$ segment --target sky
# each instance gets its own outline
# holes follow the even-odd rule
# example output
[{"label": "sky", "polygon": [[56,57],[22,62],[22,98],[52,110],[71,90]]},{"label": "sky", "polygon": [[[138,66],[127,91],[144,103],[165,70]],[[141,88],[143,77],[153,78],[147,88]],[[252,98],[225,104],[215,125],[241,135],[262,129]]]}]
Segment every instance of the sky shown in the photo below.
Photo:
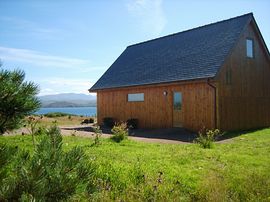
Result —
[{"label": "sky", "polygon": [[88,93],[88,89],[95,83],[125,49],[129,45],[189,29],[252,12],[269,49],[270,46],[270,0],[230,0],[222,1],[207,0],[203,1],[197,0],[93,0],[56,0],[0,0],[0,59],[5,69],[23,69],[26,74],[26,80],[36,82],[40,88],[40,95],[63,93]]}]

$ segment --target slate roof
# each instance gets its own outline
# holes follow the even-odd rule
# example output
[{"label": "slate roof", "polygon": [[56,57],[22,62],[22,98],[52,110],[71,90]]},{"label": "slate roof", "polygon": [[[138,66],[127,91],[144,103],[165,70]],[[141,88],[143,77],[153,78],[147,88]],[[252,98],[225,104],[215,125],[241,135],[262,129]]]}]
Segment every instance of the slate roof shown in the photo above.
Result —
[{"label": "slate roof", "polygon": [[189,30],[166,36],[133,45],[127,47],[124,51],[96,83],[92,87],[89,91],[94,91],[103,89],[123,87],[171,82],[187,80],[191,80],[205,78],[213,78],[217,73],[236,42],[239,38],[241,33],[245,26],[253,17],[252,13],[244,15]]}]

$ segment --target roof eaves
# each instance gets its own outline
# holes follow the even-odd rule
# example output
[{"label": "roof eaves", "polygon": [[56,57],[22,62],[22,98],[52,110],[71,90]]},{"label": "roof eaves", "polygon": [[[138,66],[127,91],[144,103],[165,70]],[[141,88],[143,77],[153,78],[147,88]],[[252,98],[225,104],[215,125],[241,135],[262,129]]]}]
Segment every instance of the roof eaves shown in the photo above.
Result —
[{"label": "roof eaves", "polygon": [[125,85],[119,86],[99,88],[99,87],[95,88],[91,88],[87,91],[92,92],[97,92],[99,90],[104,90],[115,89],[131,87],[141,86],[145,86],[159,84],[168,84],[177,82],[192,81],[200,80],[205,79],[212,79],[215,77],[214,76],[209,76],[211,75],[203,77],[198,77],[190,79],[174,80],[170,81],[158,82],[150,82],[138,84]]},{"label": "roof eaves", "polygon": [[255,25],[256,29],[257,33],[258,31],[259,36],[262,41],[264,47],[265,47],[269,61],[270,59],[270,55],[269,50],[262,35],[260,30],[254,17],[253,16],[253,21]]}]

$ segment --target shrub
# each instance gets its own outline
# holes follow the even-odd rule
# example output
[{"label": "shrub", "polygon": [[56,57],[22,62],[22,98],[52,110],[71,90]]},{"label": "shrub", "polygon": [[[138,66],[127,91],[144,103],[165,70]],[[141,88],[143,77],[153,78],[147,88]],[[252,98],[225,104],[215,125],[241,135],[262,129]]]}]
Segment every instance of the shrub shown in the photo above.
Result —
[{"label": "shrub", "polygon": [[62,148],[62,137],[59,128],[53,126],[47,133],[47,134],[40,137],[40,141],[34,146],[34,152],[32,156],[28,151],[24,151],[4,145],[0,145],[0,201],[19,201],[23,200],[38,201],[65,201],[75,194],[77,189],[82,187],[93,186],[91,178],[93,172],[92,165],[88,162],[84,152],[81,147],[75,147],[65,153]]},{"label": "shrub", "polygon": [[85,124],[94,123],[94,118],[90,118],[88,119],[84,119],[81,123],[81,124]]},{"label": "shrub", "polygon": [[127,124],[128,128],[137,129],[138,127],[138,121],[139,123],[138,119],[130,118],[132,119],[128,119],[127,122]]},{"label": "shrub", "polygon": [[94,123],[94,117],[93,119],[92,117],[88,119],[89,121],[89,123]]},{"label": "shrub", "polygon": [[212,130],[202,129],[199,133],[199,137],[197,137],[195,141],[203,148],[212,148],[213,144],[213,141],[214,143],[216,137],[220,134],[220,131],[218,129]]},{"label": "shrub", "polygon": [[109,117],[105,117],[104,119],[103,117],[103,122],[106,127],[112,128],[115,124],[115,120],[113,118]]},{"label": "shrub", "polygon": [[111,130],[113,134],[111,138],[114,141],[119,143],[120,142],[127,138],[128,134],[127,124],[125,123],[120,123],[116,125],[111,129],[113,130]]}]

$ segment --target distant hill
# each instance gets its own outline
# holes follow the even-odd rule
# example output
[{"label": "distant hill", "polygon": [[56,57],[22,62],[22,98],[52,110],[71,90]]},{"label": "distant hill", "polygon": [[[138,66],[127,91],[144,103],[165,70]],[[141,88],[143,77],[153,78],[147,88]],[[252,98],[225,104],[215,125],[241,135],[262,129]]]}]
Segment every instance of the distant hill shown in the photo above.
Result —
[{"label": "distant hill", "polygon": [[41,99],[42,107],[54,108],[52,107],[83,107],[96,106],[96,96],[90,95],[81,94],[69,93],[65,93],[63,94],[47,95],[43,96],[39,96],[40,101]]}]

